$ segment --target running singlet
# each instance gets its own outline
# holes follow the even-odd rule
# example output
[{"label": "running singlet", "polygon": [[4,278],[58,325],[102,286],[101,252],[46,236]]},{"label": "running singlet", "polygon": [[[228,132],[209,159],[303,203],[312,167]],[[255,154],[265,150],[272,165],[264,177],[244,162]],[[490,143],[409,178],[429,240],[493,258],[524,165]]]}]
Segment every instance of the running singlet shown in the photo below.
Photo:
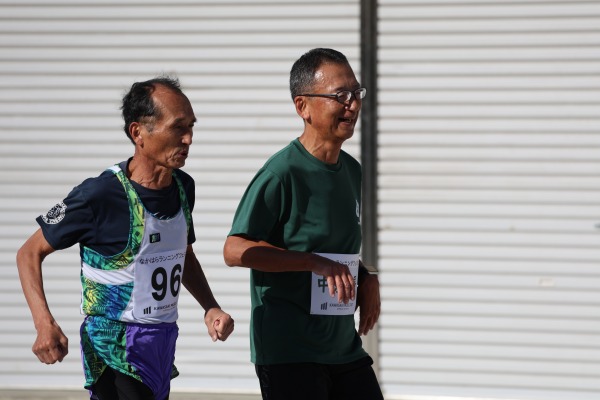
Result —
[{"label": "running singlet", "polygon": [[88,247],[83,247],[81,279],[82,285],[82,300],[81,309],[83,314],[104,316],[111,320],[149,324],[165,322],[175,322],[177,318],[177,303],[179,295],[187,245],[187,235],[190,218],[190,213],[183,188],[175,174],[173,176],[179,187],[182,208],[172,219],[157,219],[144,208],[137,194],[123,172],[117,165],[112,170],[124,187],[128,200],[131,220],[130,233],[126,249],[115,256],[104,256]]},{"label": "running singlet", "polygon": [[81,327],[81,348],[86,382],[84,386],[90,390],[107,366],[115,370],[133,377],[150,387],[156,398],[166,398],[170,389],[170,379],[178,375],[174,364],[175,345],[178,334],[176,322],[178,316],[177,307],[188,240],[188,231],[191,225],[191,214],[183,186],[179,178],[173,174],[179,193],[181,208],[174,217],[167,219],[157,218],[145,209],[137,193],[119,166],[110,168],[124,188],[129,206],[130,224],[128,241],[125,250],[113,256],[105,256],[84,245],[81,250],[82,313],[87,316]]}]

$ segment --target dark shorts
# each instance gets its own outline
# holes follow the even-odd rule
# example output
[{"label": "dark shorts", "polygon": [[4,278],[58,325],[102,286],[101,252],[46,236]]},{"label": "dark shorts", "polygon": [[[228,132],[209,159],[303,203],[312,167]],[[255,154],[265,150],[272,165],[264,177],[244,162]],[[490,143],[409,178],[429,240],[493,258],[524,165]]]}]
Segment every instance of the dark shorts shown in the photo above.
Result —
[{"label": "dark shorts", "polygon": [[[90,400],[156,400],[153,392],[147,385],[132,377],[113,370],[107,367],[90,391]],[[168,400],[168,395],[164,399]]]},{"label": "dark shorts", "polygon": [[373,361],[369,356],[356,361],[345,364],[328,364],[306,363],[263,365],[256,365],[255,369],[259,380],[263,400],[366,400],[383,400],[383,396],[376,376],[371,366]]}]

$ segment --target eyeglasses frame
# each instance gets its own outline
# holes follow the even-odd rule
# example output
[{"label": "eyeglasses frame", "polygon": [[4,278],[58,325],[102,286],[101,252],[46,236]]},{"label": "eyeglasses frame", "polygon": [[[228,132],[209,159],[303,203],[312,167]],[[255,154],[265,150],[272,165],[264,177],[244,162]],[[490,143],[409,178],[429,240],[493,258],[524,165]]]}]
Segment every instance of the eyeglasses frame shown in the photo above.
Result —
[{"label": "eyeglasses frame", "polygon": [[[345,105],[350,104],[353,97],[355,101],[356,100],[362,100],[366,96],[367,88],[359,88],[355,90],[350,90],[340,91],[334,94],[316,94],[312,93],[300,94],[296,96],[317,97],[329,98],[334,99],[339,103]],[[345,92],[351,93],[350,98],[345,102],[340,101],[339,95]],[[359,91],[363,94],[362,96],[356,95]]]}]

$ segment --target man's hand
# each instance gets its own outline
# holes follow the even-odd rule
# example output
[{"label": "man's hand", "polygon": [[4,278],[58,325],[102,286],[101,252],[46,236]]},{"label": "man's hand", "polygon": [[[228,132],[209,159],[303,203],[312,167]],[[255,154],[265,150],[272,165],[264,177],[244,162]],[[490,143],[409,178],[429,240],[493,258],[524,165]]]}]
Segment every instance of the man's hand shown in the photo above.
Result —
[{"label": "man's hand", "polygon": [[56,322],[52,322],[52,323],[38,328],[37,338],[32,347],[32,351],[38,358],[42,362],[46,364],[53,364],[57,362],[61,362],[68,353],[68,339],[64,334],[61,328]]},{"label": "man's hand", "polygon": [[330,296],[335,297],[336,290],[337,293],[338,302],[347,304],[356,296],[354,279],[349,269],[346,265],[333,261],[321,256],[315,255],[316,261],[312,270],[315,274],[326,277]]},{"label": "man's hand", "polygon": [[360,310],[359,313],[359,327],[358,331],[359,335],[366,335],[374,326],[378,319],[380,314],[381,304],[379,288],[379,283],[377,275],[366,275],[361,277],[359,282],[357,304]]},{"label": "man's hand", "polygon": [[206,325],[210,336],[214,342],[218,340],[225,341],[234,329],[234,321],[229,314],[226,313],[219,308],[213,307],[206,312],[204,319]]}]

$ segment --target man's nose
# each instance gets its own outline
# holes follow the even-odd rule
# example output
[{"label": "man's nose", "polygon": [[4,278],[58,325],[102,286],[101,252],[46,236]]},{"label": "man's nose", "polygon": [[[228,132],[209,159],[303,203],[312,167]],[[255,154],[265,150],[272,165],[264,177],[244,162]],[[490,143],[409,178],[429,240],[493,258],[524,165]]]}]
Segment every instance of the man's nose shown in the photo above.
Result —
[{"label": "man's nose", "polygon": [[192,143],[192,139],[193,135],[192,131],[189,132],[182,136],[182,141],[184,144],[191,145]]}]

